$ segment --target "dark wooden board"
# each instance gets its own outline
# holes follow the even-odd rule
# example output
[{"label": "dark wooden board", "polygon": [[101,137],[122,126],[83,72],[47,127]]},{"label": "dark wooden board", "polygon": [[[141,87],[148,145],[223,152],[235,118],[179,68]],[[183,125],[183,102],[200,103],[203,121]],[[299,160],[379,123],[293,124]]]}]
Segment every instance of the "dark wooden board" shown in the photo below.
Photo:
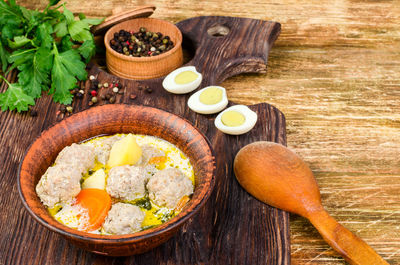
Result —
[{"label": "dark wooden board", "polygon": [[[48,96],[43,96],[34,108],[40,113],[38,117],[7,112],[0,113],[0,178],[0,188],[2,192],[0,199],[0,264],[290,264],[289,218],[287,213],[268,206],[256,200],[241,188],[235,178],[232,169],[232,162],[237,151],[246,144],[260,140],[268,140],[286,145],[285,122],[284,116],[277,108],[265,103],[249,106],[258,113],[258,122],[253,130],[243,136],[229,136],[218,131],[214,126],[215,115],[200,115],[190,111],[186,105],[188,95],[172,95],[163,90],[161,86],[162,79],[136,81],[123,79],[113,76],[91,64],[88,70],[90,74],[94,74],[102,83],[116,81],[122,84],[126,93],[117,96],[117,103],[140,104],[157,107],[181,115],[197,126],[209,139],[215,151],[217,172],[215,189],[210,199],[202,210],[193,218],[169,241],[147,253],[130,257],[113,258],[105,257],[84,251],[74,246],[58,235],[48,231],[34,221],[24,209],[19,199],[16,185],[17,169],[29,144],[44,130],[63,117],[56,115],[58,108]],[[230,76],[243,72],[265,72],[268,53],[280,30],[278,23],[250,19],[223,17],[200,17],[183,21],[177,24],[184,34],[184,44],[195,51],[195,55],[188,64],[196,66],[204,75],[202,86],[219,83]],[[89,96],[85,92],[85,97],[74,101],[74,113],[88,108]],[[226,36],[210,36],[206,31],[212,27],[218,32],[221,26],[231,29]],[[154,92],[148,93],[139,87],[148,85]],[[89,81],[81,85],[87,92],[89,85]],[[133,101],[128,97],[132,93],[138,96]],[[15,80],[15,74],[10,74],[7,78]],[[108,92],[103,88],[100,94]]]}]

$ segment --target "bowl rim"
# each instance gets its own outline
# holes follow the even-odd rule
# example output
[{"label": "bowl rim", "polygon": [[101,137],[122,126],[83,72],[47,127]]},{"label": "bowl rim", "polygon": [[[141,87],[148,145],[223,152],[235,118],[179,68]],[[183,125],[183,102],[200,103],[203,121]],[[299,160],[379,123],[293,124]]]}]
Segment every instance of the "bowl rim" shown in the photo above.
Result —
[{"label": "bowl rim", "polygon": [[[122,60],[130,62],[152,62],[164,59],[177,51],[181,48],[182,44],[182,40],[183,38],[182,33],[176,25],[171,22],[164,20],[153,18],[146,17],[148,18],[136,18],[124,21],[115,25],[109,29],[107,31],[104,36],[104,42],[106,49],[106,53],[109,52],[114,56]],[[136,57],[124,55],[113,50],[110,45],[109,42],[111,38],[110,36],[113,31],[115,31],[115,28],[120,26],[123,24],[127,24],[133,20],[156,21],[161,21],[166,24],[177,30],[178,34],[177,41],[172,49],[166,52],[159,55],[146,57]]]},{"label": "bowl rim", "polygon": [[[23,158],[19,164],[17,174],[17,187],[20,198],[25,208],[32,217],[42,225],[48,229],[69,238],[77,239],[88,242],[93,240],[99,243],[113,244],[114,243],[133,243],[170,231],[180,227],[185,222],[196,214],[209,199],[215,187],[215,178],[216,168],[215,153],[209,140],[201,131],[185,118],[181,116],[159,108],[141,105],[130,105],[122,103],[117,104],[98,106],[75,113],[63,120],[52,125],[47,129],[42,131],[29,146],[24,153]],[[152,109],[161,112],[165,112],[182,120],[200,134],[205,141],[211,153],[211,157],[212,169],[210,183],[209,187],[204,194],[198,203],[191,208],[186,208],[173,218],[158,226],[131,234],[115,235],[107,235],[93,234],[86,232],[76,230],[60,223],[59,223],[63,229],[56,227],[52,225],[42,218],[32,210],[26,199],[21,187],[21,169],[26,157],[32,146],[41,136],[59,124],[62,124],[74,117],[80,116],[82,112],[89,112],[92,110],[102,108],[117,108],[115,107],[128,108],[144,108],[150,110]],[[57,222],[49,214],[48,217]]]}]

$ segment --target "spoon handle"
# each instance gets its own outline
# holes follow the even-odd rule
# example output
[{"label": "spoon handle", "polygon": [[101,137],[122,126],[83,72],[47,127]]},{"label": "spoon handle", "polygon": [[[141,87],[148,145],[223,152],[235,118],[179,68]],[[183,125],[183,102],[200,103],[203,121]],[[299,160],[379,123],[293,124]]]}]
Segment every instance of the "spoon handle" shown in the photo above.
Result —
[{"label": "spoon handle", "polygon": [[320,233],[326,242],[339,253],[340,253],[348,263],[356,265],[372,265],[389,264],[366,243],[361,239],[340,224],[323,209],[322,210],[310,213],[308,216],[309,220]]}]

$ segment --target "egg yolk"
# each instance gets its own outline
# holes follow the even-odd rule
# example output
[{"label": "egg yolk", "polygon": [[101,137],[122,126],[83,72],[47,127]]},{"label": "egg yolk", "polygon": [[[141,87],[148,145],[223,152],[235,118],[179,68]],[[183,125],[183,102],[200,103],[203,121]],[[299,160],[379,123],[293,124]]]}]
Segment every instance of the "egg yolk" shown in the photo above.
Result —
[{"label": "egg yolk", "polygon": [[186,84],[190,83],[194,81],[198,78],[198,74],[192,71],[184,71],[178,74],[177,74],[174,80],[176,84]]},{"label": "egg yolk", "polygon": [[237,111],[233,111],[233,110],[231,111],[227,111],[222,114],[221,119],[222,123],[227,126],[232,127],[236,127],[241,125],[244,124],[245,120],[245,118],[243,114]]},{"label": "egg yolk", "polygon": [[222,99],[222,95],[223,93],[221,89],[217,87],[210,87],[201,92],[201,93],[199,97],[200,102],[207,105],[213,105],[221,101]]}]

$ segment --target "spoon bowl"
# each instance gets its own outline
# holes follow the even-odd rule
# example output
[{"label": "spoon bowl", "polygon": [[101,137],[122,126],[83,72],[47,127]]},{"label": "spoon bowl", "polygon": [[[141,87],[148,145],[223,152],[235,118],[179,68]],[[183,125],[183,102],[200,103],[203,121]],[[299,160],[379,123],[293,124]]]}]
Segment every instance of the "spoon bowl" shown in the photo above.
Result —
[{"label": "spoon bowl", "polygon": [[320,233],[326,242],[343,256],[345,260],[351,264],[364,265],[370,265],[389,264],[361,239],[345,228],[326,212],[322,205],[318,186],[312,172],[302,159],[289,149],[279,144],[268,142],[256,142],[243,147],[237,154],[234,161],[234,169],[235,175],[240,185],[252,195],[261,201],[274,207],[300,215],[308,219],[316,228]]},{"label": "spoon bowl", "polygon": [[298,214],[302,216],[306,216],[309,209],[319,209],[321,205],[320,193],[316,182],[310,169],[297,155],[281,145],[270,142],[258,142],[246,146],[237,153],[234,163],[234,168],[236,177],[242,187],[255,197],[263,202],[280,209]]}]

